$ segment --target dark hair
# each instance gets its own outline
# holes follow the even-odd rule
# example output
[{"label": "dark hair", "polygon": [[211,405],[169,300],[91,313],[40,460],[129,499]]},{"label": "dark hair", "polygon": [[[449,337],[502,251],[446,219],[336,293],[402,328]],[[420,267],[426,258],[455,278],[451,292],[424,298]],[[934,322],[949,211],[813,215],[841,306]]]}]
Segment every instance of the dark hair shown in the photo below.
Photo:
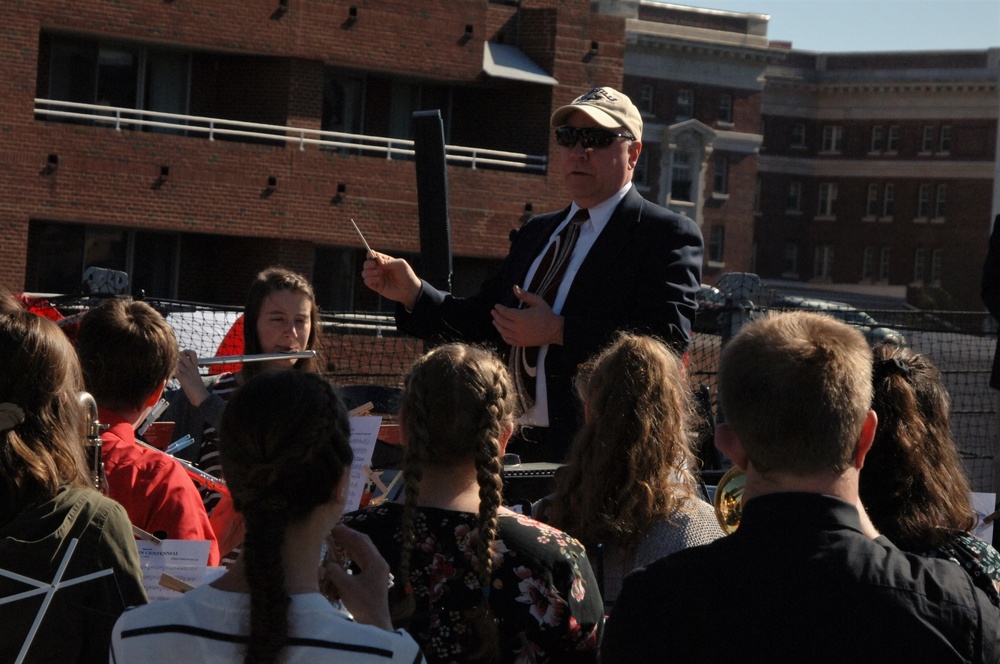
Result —
[{"label": "dark hair", "polygon": [[[263,352],[257,332],[257,327],[264,301],[268,296],[277,291],[286,291],[303,295],[311,302],[310,321],[310,334],[303,350],[314,350],[319,351],[320,323],[319,311],[312,286],[304,276],[281,266],[272,266],[258,273],[249,288],[244,310],[244,354],[258,354]],[[302,358],[295,363],[295,369],[317,373],[322,365],[318,353],[316,358]],[[248,379],[262,372],[264,367],[262,363],[245,363],[242,368],[243,377]]]},{"label": "dark hair", "polygon": [[424,466],[449,466],[473,460],[476,468],[480,503],[477,521],[478,536],[475,540],[475,564],[483,599],[477,606],[471,608],[467,618],[473,629],[472,657],[488,659],[497,652],[498,630],[487,600],[493,574],[491,549],[498,530],[498,510],[501,504],[502,468],[501,438],[514,424],[516,398],[504,363],[495,355],[484,349],[457,343],[439,346],[417,360],[406,378],[400,420],[406,443],[403,473],[405,504],[401,525],[402,541],[400,571],[402,599],[393,603],[393,621],[406,620],[416,609],[410,586],[410,560],[415,544],[415,529],[420,483]]},{"label": "dark hair", "polygon": [[284,647],[288,637],[287,611],[290,601],[284,588],[281,552],[288,524],[308,516],[315,508],[328,502],[353,457],[349,442],[349,422],[345,408],[331,384],[316,374],[293,371],[262,373],[249,381],[235,393],[224,412],[220,432],[221,462],[235,509],[244,515],[246,533],[242,551],[251,598],[250,631],[245,662],[273,662]]},{"label": "dark hair", "polygon": [[909,349],[887,344],[875,348],[873,409],[879,418],[876,434],[860,475],[860,497],[875,527],[902,550],[920,553],[932,551],[952,536],[950,531],[969,531],[975,526],[977,519],[969,498],[970,485],[963,469],[950,427],[950,400],[938,369],[924,356]]},{"label": "dark hair", "polygon": [[690,394],[682,376],[679,360],[667,345],[652,337],[621,333],[614,342],[580,369],[576,380],[578,393],[590,414],[575,438],[567,466],[557,475],[557,490],[551,506],[552,524],[591,546],[603,543],[615,543],[626,553],[634,551],[646,533],[665,515],[669,520],[677,511],[686,509],[695,494],[694,457],[691,448],[693,438]]},{"label": "dark hair", "polygon": [[179,356],[178,345],[173,330],[162,316],[147,303],[126,298],[111,298],[92,309],[83,317],[77,338],[77,347],[86,386],[100,406],[119,412],[140,408],[148,397],[175,372]]},{"label": "dark hair", "polygon": [[76,355],[68,338],[51,320],[23,311],[0,313],[0,404],[20,410],[23,421],[12,421],[0,433],[0,524],[5,523],[26,509],[51,499],[62,485],[90,486],[84,451],[82,411],[77,394],[84,387]]}]

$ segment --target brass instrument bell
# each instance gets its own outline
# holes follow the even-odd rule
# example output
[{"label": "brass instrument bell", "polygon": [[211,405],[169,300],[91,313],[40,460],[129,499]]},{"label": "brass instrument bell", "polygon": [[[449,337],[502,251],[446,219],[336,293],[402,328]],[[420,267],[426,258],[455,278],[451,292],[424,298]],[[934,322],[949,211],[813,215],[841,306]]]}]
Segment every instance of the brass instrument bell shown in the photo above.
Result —
[{"label": "brass instrument bell", "polygon": [[743,498],[746,480],[745,472],[737,466],[733,466],[722,477],[719,481],[713,499],[713,504],[716,517],[724,533],[728,535],[736,531],[741,520],[743,505]]}]

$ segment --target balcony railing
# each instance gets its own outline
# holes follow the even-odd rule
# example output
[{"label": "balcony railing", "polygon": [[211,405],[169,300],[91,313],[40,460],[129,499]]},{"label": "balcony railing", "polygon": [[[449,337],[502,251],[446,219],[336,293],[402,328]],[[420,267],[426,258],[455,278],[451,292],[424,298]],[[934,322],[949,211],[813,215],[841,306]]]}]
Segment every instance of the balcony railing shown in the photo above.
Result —
[{"label": "balcony railing", "polygon": [[[413,140],[329,131],[307,128],[239,121],[128,108],[35,98],[35,117],[51,120],[59,119],[90,122],[111,127],[115,130],[148,128],[206,136],[211,141],[220,136],[235,137],[297,145],[301,151],[309,146],[317,146],[322,149],[340,149],[381,156],[388,160],[396,158],[412,158],[415,152]],[[544,172],[547,166],[547,156],[452,145],[445,145],[447,163],[473,168],[498,168]]]}]

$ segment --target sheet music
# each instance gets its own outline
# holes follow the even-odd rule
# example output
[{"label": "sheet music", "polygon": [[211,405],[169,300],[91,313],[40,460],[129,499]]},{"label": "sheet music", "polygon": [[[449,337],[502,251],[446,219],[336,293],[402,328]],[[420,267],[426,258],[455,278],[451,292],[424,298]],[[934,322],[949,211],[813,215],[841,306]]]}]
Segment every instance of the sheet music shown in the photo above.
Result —
[{"label": "sheet music", "polygon": [[142,584],[151,602],[181,597],[182,593],[160,586],[159,580],[162,573],[166,572],[192,585],[197,586],[216,577],[220,569],[224,572],[224,568],[208,568],[207,564],[211,543],[206,540],[173,540],[167,539],[158,545],[141,539],[136,542],[139,555],[142,574]]},{"label": "sheet music", "polygon": [[353,511],[359,508],[363,491],[368,475],[365,467],[370,465],[382,420],[380,416],[350,417],[350,443],[354,456],[349,475],[349,485],[345,505],[345,512]]},{"label": "sheet music", "polygon": [[983,524],[984,517],[993,513],[995,509],[996,493],[975,492],[971,492],[970,496],[973,508],[979,518],[979,522],[971,534],[987,543],[992,543],[993,537],[993,529],[996,523]]}]

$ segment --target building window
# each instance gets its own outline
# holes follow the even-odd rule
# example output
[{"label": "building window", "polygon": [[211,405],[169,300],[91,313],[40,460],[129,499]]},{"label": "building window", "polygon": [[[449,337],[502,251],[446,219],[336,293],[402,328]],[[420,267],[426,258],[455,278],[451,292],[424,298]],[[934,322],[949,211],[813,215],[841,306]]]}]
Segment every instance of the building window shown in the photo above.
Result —
[{"label": "building window", "polygon": [[798,276],[798,245],[790,243],[785,243],[782,259],[782,274],[786,276]]},{"label": "building window", "polygon": [[632,180],[635,185],[639,187],[644,187],[648,186],[648,173],[649,153],[643,150],[640,154],[633,172],[633,176]]},{"label": "building window", "polygon": [[879,271],[879,281],[887,281],[889,277],[889,271],[890,255],[891,251],[889,247],[882,247],[880,252]]},{"label": "building window", "polygon": [[842,149],[843,131],[843,127],[839,126],[825,126],[823,129],[823,135],[821,151],[829,153],[840,153]]},{"label": "building window", "polygon": [[891,218],[894,212],[894,185],[890,183],[885,185],[884,190],[882,210],[882,217]]},{"label": "building window", "polygon": [[832,268],[834,256],[833,245],[820,245],[815,248],[814,267],[814,277],[823,278],[832,278]]},{"label": "building window", "polygon": [[671,199],[677,201],[692,202],[693,198],[692,193],[692,179],[691,154],[686,152],[673,152],[672,157],[671,180]]},{"label": "building window", "polygon": [[931,267],[930,278],[932,285],[939,286],[942,278],[943,270],[943,250],[939,249],[932,250],[931,259]]},{"label": "building window", "polygon": [[922,247],[915,250],[914,257],[913,278],[913,282],[922,282],[925,275],[925,251]]},{"label": "building window", "polygon": [[719,156],[714,159],[713,190],[713,194],[728,195],[728,158]]},{"label": "building window", "polygon": [[[362,114],[365,86],[364,79],[354,76],[349,76],[328,68],[324,72],[321,126],[321,130],[356,134],[362,132]],[[324,146],[324,149],[338,150],[341,148],[328,148]]]},{"label": "building window", "polygon": [[874,247],[870,246],[866,246],[863,253],[862,278],[864,280],[868,280],[872,278],[874,267]]},{"label": "building window", "polygon": [[719,99],[718,118],[718,122],[726,124],[732,124],[733,120],[733,102],[732,95],[728,94],[722,94]]},{"label": "building window", "polygon": [[645,84],[641,87],[639,99],[639,108],[643,114],[651,115],[655,115],[654,108],[654,85]]},{"label": "building window", "polygon": [[762,185],[762,178],[758,175],[756,178],[755,183],[753,207],[753,212],[758,215],[761,211]]},{"label": "building window", "polygon": [[899,136],[900,131],[898,125],[890,125],[888,128],[886,142],[886,152],[894,153],[898,150]]},{"label": "building window", "polygon": [[871,183],[868,185],[866,206],[866,218],[875,218],[878,213],[878,208],[879,186],[877,183]]},{"label": "building window", "polygon": [[947,185],[942,184],[937,186],[935,198],[935,218],[939,219],[943,219],[945,215],[945,207],[947,191]]},{"label": "building window", "polygon": [[804,124],[800,123],[792,124],[791,131],[791,136],[790,145],[793,147],[805,148],[806,144],[806,128]]},{"label": "building window", "polygon": [[711,226],[708,248],[708,261],[713,262],[720,263],[724,262],[724,226],[719,225]]},{"label": "building window", "polygon": [[788,194],[786,208],[786,212],[797,213],[801,213],[802,185],[800,180],[791,180],[789,184]]},{"label": "building window", "polygon": [[693,91],[685,89],[678,90],[676,109],[676,122],[684,121],[692,118],[694,113],[694,95]]},{"label": "building window", "polygon": [[869,151],[873,153],[881,152],[883,144],[883,127],[880,125],[871,126],[870,146]]},{"label": "building window", "polygon": [[946,154],[950,152],[951,136],[951,126],[947,125],[943,125],[940,130],[939,145],[939,152]]},{"label": "building window", "polygon": [[821,217],[833,217],[836,215],[837,183],[821,183],[819,190],[819,198],[817,215]]},{"label": "building window", "polygon": [[934,126],[924,126],[923,131],[921,147],[921,153],[931,153],[933,150],[933,146],[935,135]]},{"label": "building window", "polygon": [[921,219],[925,219],[929,216],[930,206],[930,196],[931,184],[920,184],[918,191],[918,195],[917,218]]}]

